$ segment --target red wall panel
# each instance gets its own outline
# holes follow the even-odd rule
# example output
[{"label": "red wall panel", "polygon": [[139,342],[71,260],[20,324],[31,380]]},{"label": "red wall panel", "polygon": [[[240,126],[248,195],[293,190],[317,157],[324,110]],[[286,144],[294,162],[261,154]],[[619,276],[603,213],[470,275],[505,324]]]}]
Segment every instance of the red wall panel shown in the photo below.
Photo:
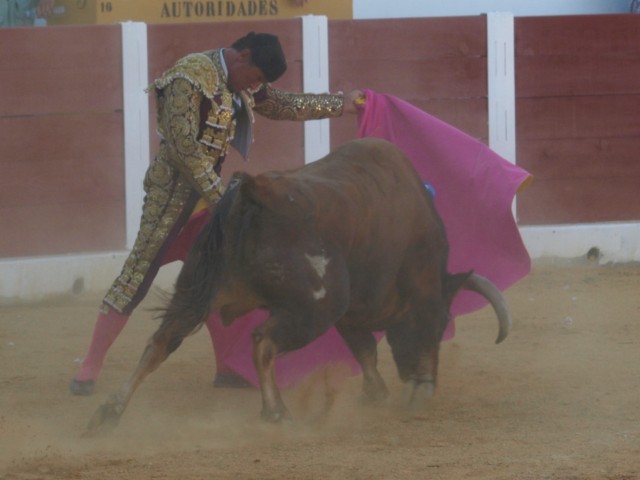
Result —
[{"label": "red wall panel", "polygon": [[[121,33],[119,25],[99,26],[0,29],[0,183],[0,258],[124,249],[124,165],[121,45]],[[640,219],[640,202],[636,202],[640,175],[640,15],[576,16],[516,18],[517,161],[537,177],[533,185],[518,197],[519,218],[522,225]],[[329,21],[330,91],[366,88],[398,96],[481,140],[487,142],[486,17],[473,17]],[[290,68],[275,85],[289,91],[302,91],[302,23],[301,19],[238,23],[148,25],[149,73],[150,82],[184,54],[224,46],[249,31],[269,31],[281,36]],[[256,116],[254,149],[247,164],[232,151],[223,170],[227,179],[234,170],[259,171],[294,167],[303,164],[303,124],[273,121]],[[356,119],[350,115],[331,121],[331,141],[334,146],[357,136]],[[152,99],[150,151],[158,150]]]},{"label": "red wall panel", "polygon": [[[396,96],[405,100],[475,137],[486,141],[488,136],[487,117],[486,22],[483,17],[457,17],[453,18],[434,18],[346,21],[332,21],[329,25],[329,53],[332,90],[350,91],[355,88],[368,89]],[[355,137],[358,130],[351,116],[332,120],[332,144],[336,145]]]},{"label": "red wall panel", "polygon": [[121,33],[119,26],[0,29],[0,91],[4,92],[0,101],[0,258],[111,250],[124,248],[124,192]]},{"label": "red wall panel", "polygon": [[517,161],[537,178],[531,187],[519,196],[518,211],[521,224],[551,224],[616,221],[636,221],[640,219],[640,202],[636,201],[640,187],[640,162],[637,151],[640,143],[640,15],[597,15],[593,16],[516,18]]},{"label": "red wall panel", "polygon": [[72,113],[87,111],[113,111],[122,109],[122,57],[120,26],[98,26],[1,29],[0,37],[0,89],[3,93],[0,97],[0,116]]},{"label": "red wall panel", "polygon": [[[55,27],[42,29],[0,29],[0,44],[12,47],[0,49],[0,90],[11,93],[0,97],[0,224],[3,234],[0,239],[0,258],[20,256],[45,255],[122,249],[125,245],[124,154],[121,28],[117,26]],[[179,58],[188,53],[226,46],[249,31],[267,31],[279,34],[288,58],[289,70],[275,86],[294,91],[302,90],[301,19],[223,24],[148,25],[148,33],[150,82]],[[279,122],[257,117],[254,127],[256,141],[248,163],[232,151],[224,167],[226,178],[236,169],[255,173],[266,170],[289,168],[303,164],[303,123]],[[151,129],[150,142],[153,155],[157,149],[154,103],[151,98]]]}]

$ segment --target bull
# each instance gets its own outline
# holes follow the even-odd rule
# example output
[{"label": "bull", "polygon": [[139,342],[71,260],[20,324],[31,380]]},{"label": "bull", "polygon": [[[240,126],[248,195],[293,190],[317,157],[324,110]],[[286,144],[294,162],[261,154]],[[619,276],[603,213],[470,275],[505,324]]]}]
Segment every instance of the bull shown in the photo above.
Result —
[{"label": "bull", "polygon": [[399,376],[406,385],[408,404],[420,403],[435,392],[440,341],[450,316],[449,311],[454,296],[461,288],[478,292],[491,303],[499,320],[498,344],[507,336],[512,320],[500,290],[488,280],[472,272],[447,273],[449,248],[445,228],[427,189],[402,151],[387,141],[376,139],[361,139],[344,144],[319,161],[294,170],[253,175],[235,173],[226,192],[192,248],[176,280],[175,291],[161,315],[162,323],[149,341],[131,378],[92,415],[88,433],[116,425],[138,385],[205,321],[211,311],[219,311],[225,325],[257,308],[269,310],[269,317],[252,332],[253,360],[261,386],[263,419],[274,423],[290,417],[275,380],[274,363],[278,354],[302,348],[334,325],[362,368],[364,398],[375,401],[387,398],[388,390],[377,368],[377,343],[372,332],[385,330]]}]

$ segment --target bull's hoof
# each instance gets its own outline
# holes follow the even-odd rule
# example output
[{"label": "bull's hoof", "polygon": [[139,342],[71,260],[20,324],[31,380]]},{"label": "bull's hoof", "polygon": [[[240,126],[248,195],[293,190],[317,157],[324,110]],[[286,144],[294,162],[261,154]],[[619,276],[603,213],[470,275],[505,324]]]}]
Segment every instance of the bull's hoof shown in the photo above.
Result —
[{"label": "bull's hoof", "polygon": [[383,389],[364,389],[360,396],[360,402],[365,405],[378,405],[383,404],[389,398],[389,393],[386,387]]},{"label": "bull's hoof", "polygon": [[95,411],[90,420],[86,431],[83,436],[86,437],[90,437],[110,432],[116,427],[124,410],[124,406],[119,402],[111,398],[103,404]]},{"label": "bull's hoof", "polygon": [[434,380],[430,379],[425,380],[411,379],[405,384],[403,392],[403,403],[407,408],[414,409],[423,407],[434,394],[435,392],[436,385]]},{"label": "bull's hoof", "polygon": [[214,377],[213,386],[216,388],[248,388],[252,386],[249,382],[242,377],[238,375],[231,373],[217,373],[215,379]]},{"label": "bull's hoof", "polygon": [[274,410],[263,409],[261,413],[261,419],[266,422],[275,424],[279,424],[287,422],[292,422],[292,418],[286,408]]},{"label": "bull's hoof", "polygon": [[378,381],[364,379],[363,388],[360,397],[360,403],[367,405],[375,405],[384,403],[389,396],[389,392],[383,380],[379,377]]}]

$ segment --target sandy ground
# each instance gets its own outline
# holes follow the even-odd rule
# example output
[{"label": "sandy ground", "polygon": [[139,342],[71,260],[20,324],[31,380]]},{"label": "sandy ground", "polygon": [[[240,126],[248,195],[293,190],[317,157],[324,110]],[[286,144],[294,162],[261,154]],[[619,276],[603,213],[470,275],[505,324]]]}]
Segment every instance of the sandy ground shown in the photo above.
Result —
[{"label": "sandy ground", "polygon": [[[284,426],[264,425],[259,419],[260,399],[257,390],[224,390],[212,388],[213,358],[206,333],[201,332],[191,338],[140,388],[117,429],[108,436],[88,439],[80,437],[92,412],[130,373],[155,325],[148,310],[139,310],[112,349],[96,392],[92,397],[72,397],[66,388],[88,341],[99,296],[86,294],[0,310],[0,479],[98,479],[102,480],[155,479],[600,479],[619,480],[640,479],[640,265],[598,266],[585,261],[559,264],[537,263],[532,274],[505,293],[515,318],[512,333],[502,345],[493,344],[498,324],[489,308],[459,319],[456,338],[442,346],[439,390],[424,410],[408,412],[400,408],[400,388],[385,340],[380,345],[380,369],[393,393],[387,405],[363,407],[358,401],[360,377],[343,380],[334,407],[323,415],[325,391],[323,373],[286,392],[285,399],[296,421]],[[151,298],[143,307],[154,306]]]}]

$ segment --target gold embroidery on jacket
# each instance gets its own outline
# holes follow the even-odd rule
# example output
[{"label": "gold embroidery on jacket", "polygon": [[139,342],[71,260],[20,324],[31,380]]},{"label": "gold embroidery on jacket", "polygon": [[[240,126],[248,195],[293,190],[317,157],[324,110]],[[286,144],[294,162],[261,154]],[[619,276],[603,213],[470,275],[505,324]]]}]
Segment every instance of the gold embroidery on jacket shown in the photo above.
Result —
[{"label": "gold embroidery on jacket", "polygon": [[[144,181],[145,197],[139,232],[120,274],[108,291],[103,301],[103,311],[108,305],[121,312],[126,312],[148,275],[156,275],[149,268],[159,260],[158,255],[181,215],[196,184],[208,203],[215,203],[225,190],[220,178],[214,170],[219,160],[226,154],[235,130],[235,121],[233,117],[233,98],[226,85],[226,78],[219,60],[220,50],[203,54],[192,54],[180,60],[148,88],[156,93],[158,112],[157,116],[158,132],[162,139],[158,153],[148,168]],[[211,102],[211,108],[201,133],[200,106],[202,101]]]},{"label": "gold embroidery on jacket", "polygon": [[254,106],[254,111],[274,120],[292,120],[297,121],[337,117],[341,116],[343,112],[344,99],[343,95],[326,94],[299,94],[286,92],[275,88],[269,84],[265,86],[266,92],[266,99],[260,101]]},{"label": "gold embroidery on jacket", "polygon": [[200,142],[210,148],[215,149],[218,156],[226,156],[229,146],[234,137],[235,131],[235,127],[233,103],[233,98],[230,92],[223,92],[216,95],[211,102],[212,106],[205,124]]}]

